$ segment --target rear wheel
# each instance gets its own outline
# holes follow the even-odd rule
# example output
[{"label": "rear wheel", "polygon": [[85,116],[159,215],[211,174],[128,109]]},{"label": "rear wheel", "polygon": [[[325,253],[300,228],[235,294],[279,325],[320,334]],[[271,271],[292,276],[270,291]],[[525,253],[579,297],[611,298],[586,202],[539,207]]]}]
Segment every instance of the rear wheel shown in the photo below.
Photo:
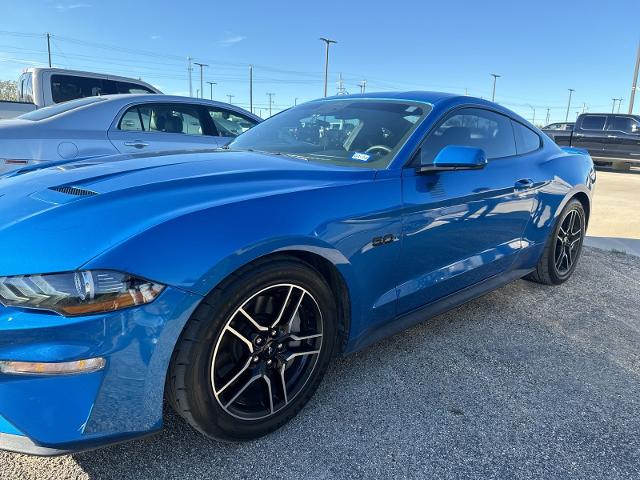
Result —
[{"label": "rear wheel", "polygon": [[174,353],[167,382],[167,396],[178,413],[205,435],[225,440],[249,440],[266,434],[278,428],[298,413],[314,392],[322,379],[336,344],[336,309],[330,288],[316,270],[304,263],[286,258],[264,263],[234,276],[208,296],[189,321]]},{"label": "rear wheel", "polygon": [[557,285],[562,283],[570,277],[575,269],[581,252],[586,229],[586,218],[583,206],[578,200],[572,198],[566,206],[559,218],[546,245],[542,256],[539,261],[535,271],[530,274],[525,278],[541,283],[551,285]]}]

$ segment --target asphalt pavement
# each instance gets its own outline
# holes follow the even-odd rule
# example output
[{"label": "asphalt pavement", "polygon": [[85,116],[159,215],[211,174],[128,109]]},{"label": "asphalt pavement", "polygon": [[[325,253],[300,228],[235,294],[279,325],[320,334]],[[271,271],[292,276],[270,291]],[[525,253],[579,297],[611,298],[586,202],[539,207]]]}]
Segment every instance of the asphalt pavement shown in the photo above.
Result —
[{"label": "asphalt pavement", "polygon": [[274,434],[246,444],[223,444],[205,439],[169,412],[164,432],[150,438],[83,454],[47,459],[0,453],[0,479],[185,479],[456,478],[627,479],[640,477],[640,257],[605,251],[586,249],[573,279],[559,287],[548,287],[524,281],[516,282],[353,355],[336,360],[315,397],[296,419]]}]

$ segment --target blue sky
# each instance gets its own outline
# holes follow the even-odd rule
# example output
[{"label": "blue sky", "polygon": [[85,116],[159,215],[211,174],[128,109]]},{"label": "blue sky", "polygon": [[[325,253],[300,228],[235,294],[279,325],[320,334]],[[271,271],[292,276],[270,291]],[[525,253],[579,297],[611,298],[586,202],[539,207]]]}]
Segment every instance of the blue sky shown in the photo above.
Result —
[{"label": "blue sky", "polygon": [[[139,77],[169,93],[188,94],[186,56],[210,65],[205,71],[205,80],[215,81],[214,98],[225,101],[230,93],[233,103],[248,105],[248,64],[254,64],[254,103],[266,113],[267,92],[274,92],[274,111],[322,95],[324,50],[320,35],[338,40],[331,52],[329,93],[335,93],[338,74],[342,72],[347,92],[359,92],[358,81],[367,79],[367,91],[419,89],[449,91],[491,98],[492,72],[503,75],[498,81],[496,100],[531,120],[535,107],[537,123],[545,118],[549,106],[551,121],[564,119],[569,88],[575,88],[570,118],[586,104],[588,111],[611,111],[612,97],[623,98],[622,111],[627,109],[637,45],[640,38],[640,4],[637,0],[603,1],[426,1],[344,1],[300,2],[246,0],[242,2],[182,1],[178,2],[71,0],[4,0],[0,2],[0,79],[15,79],[26,65],[44,65],[46,58],[45,31],[53,34],[53,65],[57,66]],[[194,70],[193,89],[199,88],[199,70]],[[640,98],[636,99],[635,112],[640,112]]]}]

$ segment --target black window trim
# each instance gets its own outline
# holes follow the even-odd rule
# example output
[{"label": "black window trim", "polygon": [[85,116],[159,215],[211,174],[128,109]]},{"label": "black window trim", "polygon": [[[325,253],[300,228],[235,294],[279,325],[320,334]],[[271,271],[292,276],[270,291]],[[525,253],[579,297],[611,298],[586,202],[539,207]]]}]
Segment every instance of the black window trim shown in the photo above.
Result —
[{"label": "black window trim", "polygon": [[[471,108],[475,109],[488,111],[505,117],[512,122],[516,122],[526,126],[521,122],[506,114],[488,106],[473,104],[464,104],[455,106],[446,112],[438,122],[433,125],[425,134],[409,157],[409,158],[402,168],[409,168],[413,169],[417,167],[415,163],[417,156],[428,137],[447,120],[456,112],[463,109],[467,109]],[[538,135],[541,141],[540,146],[537,150],[523,154],[518,154],[517,152],[515,134],[513,127],[511,124],[514,144],[514,149],[516,149],[516,154],[500,157],[491,158],[489,161],[509,159],[515,157],[526,155],[537,152],[545,146],[540,135]]]}]

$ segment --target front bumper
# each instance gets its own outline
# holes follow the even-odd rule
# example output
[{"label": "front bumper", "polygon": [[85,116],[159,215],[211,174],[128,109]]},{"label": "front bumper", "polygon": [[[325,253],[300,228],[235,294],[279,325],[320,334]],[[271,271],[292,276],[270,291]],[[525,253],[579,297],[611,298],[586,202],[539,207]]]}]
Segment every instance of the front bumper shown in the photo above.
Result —
[{"label": "front bumper", "polygon": [[0,307],[0,360],[35,362],[65,362],[97,357],[106,358],[106,367],[98,372],[67,375],[14,375],[0,374],[0,448],[39,455],[57,455],[96,447],[148,434],[161,428],[165,377],[174,346],[187,320],[201,299],[198,295],[168,287],[155,301],[147,305],[106,314],[84,317],[66,318],[53,314]]}]

